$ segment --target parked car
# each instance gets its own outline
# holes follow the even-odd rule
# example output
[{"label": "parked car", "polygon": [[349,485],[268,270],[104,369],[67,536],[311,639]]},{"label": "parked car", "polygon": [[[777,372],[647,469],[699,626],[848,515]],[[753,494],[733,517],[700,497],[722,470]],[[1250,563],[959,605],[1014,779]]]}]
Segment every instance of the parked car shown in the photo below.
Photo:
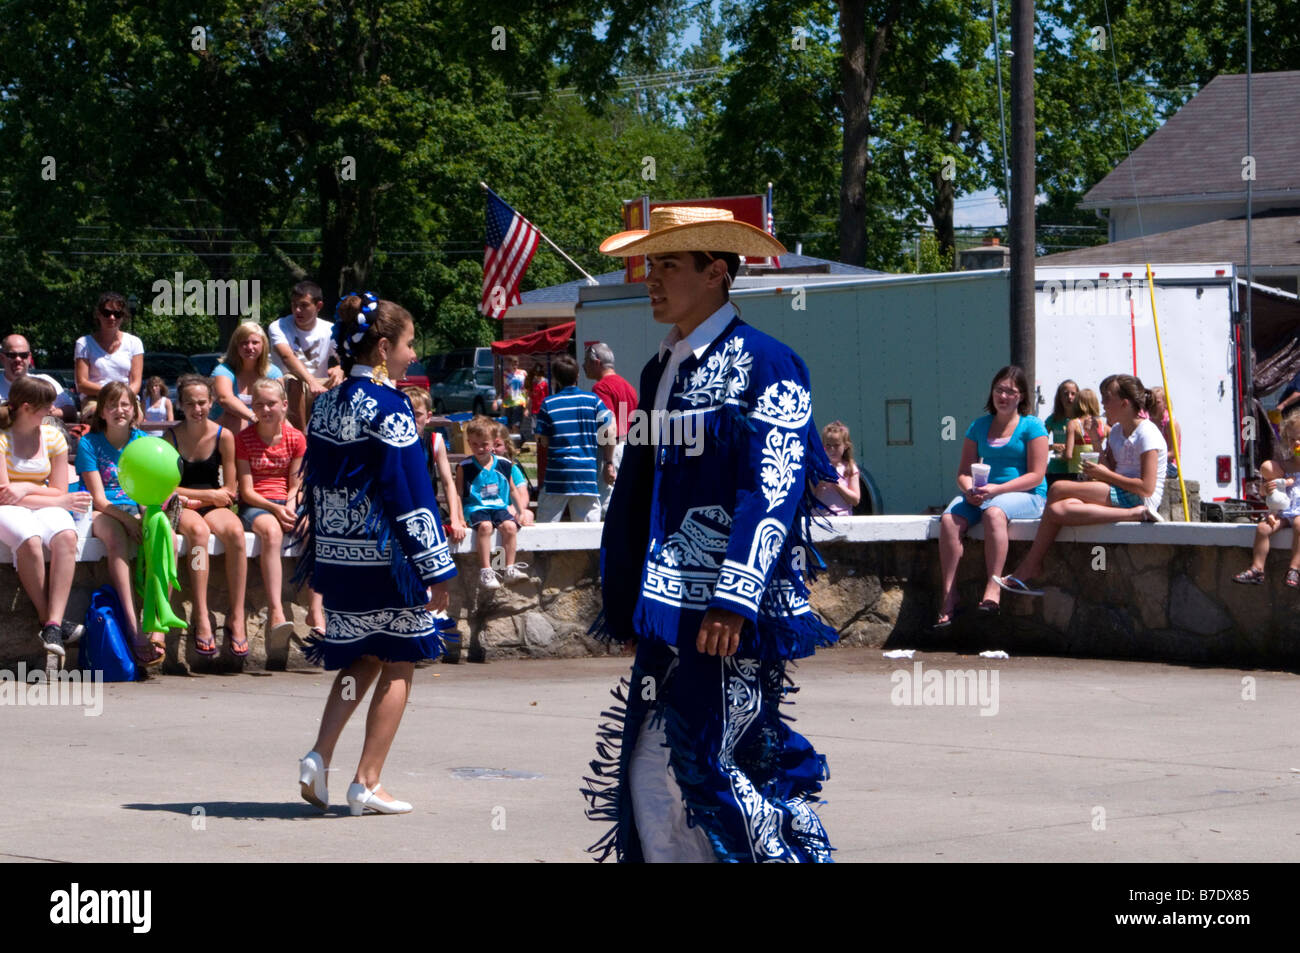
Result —
[{"label": "parked car", "polygon": [[453,372],[446,380],[434,383],[430,388],[436,414],[470,411],[476,414],[489,414],[496,415],[500,413],[500,398],[492,383],[492,369],[474,369],[465,367]]},{"label": "parked car", "polygon": [[413,361],[408,367],[404,378],[396,382],[396,386],[400,389],[410,386],[418,387],[427,391],[430,387],[430,382],[424,365],[419,361]]},{"label": "parked car", "polygon": [[166,383],[168,396],[171,400],[174,408],[177,407],[178,395],[175,388],[176,381],[182,374],[199,372],[189,356],[183,354],[170,352],[146,352],[143,356],[143,367],[142,388],[146,386],[149,379],[154,376],[162,377]]},{"label": "parked car", "polygon": [[494,365],[491,347],[463,347],[425,357],[421,360],[431,384],[446,380],[453,372],[462,368],[474,367],[478,370],[492,372]]},{"label": "parked car", "polygon": [[211,376],[215,368],[224,358],[224,352],[207,352],[193,355],[190,358],[196,369],[197,373],[207,377]]}]

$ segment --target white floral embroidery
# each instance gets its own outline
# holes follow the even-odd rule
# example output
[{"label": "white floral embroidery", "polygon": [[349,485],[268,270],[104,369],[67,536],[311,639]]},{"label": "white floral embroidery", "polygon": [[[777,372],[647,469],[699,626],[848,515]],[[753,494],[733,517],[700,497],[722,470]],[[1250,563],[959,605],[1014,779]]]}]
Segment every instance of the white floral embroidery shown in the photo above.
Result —
[{"label": "white floral embroidery", "polygon": [[801,433],[795,432],[782,432],[775,427],[768,432],[762,454],[763,464],[761,471],[762,493],[768,502],[767,513],[781,505],[795,481],[797,472],[802,469],[802,461],[805,451]]},{"label": "white floral embroidery", "polygon": [[812,413],[810,392],[792,380],[783,380],[770,384],[757,399],[751,419],[792,429],[805,426],[811,418]]},{"label": "white floral embroidery", "polygon": [[379,426],[377,435],[381,441],[395,447],[403,447],[417,442],[419,435],[413,418],[408,412],[398,411],[390,414],[383,419]]},{"label": "white floral embroidery", "polygon": [[426,508],[421,508],[398,516],[397,521],[402,523],[407,533],[427,549],[433,548],[438,543],[438,533],[434,515]]},{"label": "white floral embroidery", "polygon": [[686,388],[675,396],[692,406],[721,404],[725,399],[737,399],[748,388],[752,357],[744,348],[744,338],[736,336],[726,342],[722,348],[710,354],[704,364],[697,368],[689,375]]},{"label": "white floral embroidery", "polygon": [[762,702],[759,681],[759,663],[752,659],[739,659],[733,656],[724,659],[723,668],[727,706],[719,755],[719,766],[728,777],[731,788],[745,821],[751,854],[755,860],[782,861],[794,860],[795,856],[781,836],[781,810],[758,791],[745,773],[735,763],[735,749],[741,738],[759,716]]},{"label": "white floral embroidery", "polygon": [[360,439],[365,429],[378,413],[378,402],[360,386],[351,390],[347,402],[343,401],[344,388],[340,387],[327,392],[317,400],[310,423],[311,433],[332,443],[341,444],[354,442]]},{"label": "white floral embroidery", "polygon": [[421,607],[413,607],[352,613],[333,610],[327,612],[326,639],[331,642],[342,643],[353,642],[371,635],[382,634],[405,636],[418,636],[434,634],[438,629],[437,615]]},{"label": "white floral embroidery", "polygon": [[768,574],[783,545],[787,530],[781,522],[775,519],[768,518],[761,521],[756,528],[748,562],[751,567],[756,567],[764,576]]}]

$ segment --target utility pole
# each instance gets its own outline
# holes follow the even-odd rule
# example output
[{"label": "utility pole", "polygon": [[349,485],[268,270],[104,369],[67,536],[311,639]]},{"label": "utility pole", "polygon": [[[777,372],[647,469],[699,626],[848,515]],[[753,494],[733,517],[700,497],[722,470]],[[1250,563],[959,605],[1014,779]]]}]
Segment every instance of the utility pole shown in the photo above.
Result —
[{"label": "utility pole", "polygon": [[[1011,22],[1012,74],[1011,83],[1012,117],[1010,221],[1011,266],[1010,313],[1011,362],[1024,368],[1030,387],[1035,387],[1035,197],[1036,193],[1034,91],[1034,0],[1013,0]],[[1031,406],[1031,413],[1037,413],[1037,406]]]}]

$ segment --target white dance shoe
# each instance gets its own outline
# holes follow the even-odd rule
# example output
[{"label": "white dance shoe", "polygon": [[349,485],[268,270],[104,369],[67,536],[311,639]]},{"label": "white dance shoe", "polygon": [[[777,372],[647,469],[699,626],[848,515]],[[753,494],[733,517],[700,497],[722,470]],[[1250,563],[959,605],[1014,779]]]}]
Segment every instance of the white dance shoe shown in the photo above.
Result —
[{"label": "white dance shoe", "polygon": [[303,799],[323,810],[328,810],[328,801],[326,768],[320,755],[313,750],[300,760],[300,791]]},{"label": "white dance shoe", "polygon": [[410,813],[414,807],[409,803],[397,800],[385,801],[378,798],[375,793],[379,786],[373,789],[367,789],[362,783],[356,782],[350,785],[347,794],[347,799],[350,810],[352,816],[360,816],[364,813],[389,814],[397,814]]}]

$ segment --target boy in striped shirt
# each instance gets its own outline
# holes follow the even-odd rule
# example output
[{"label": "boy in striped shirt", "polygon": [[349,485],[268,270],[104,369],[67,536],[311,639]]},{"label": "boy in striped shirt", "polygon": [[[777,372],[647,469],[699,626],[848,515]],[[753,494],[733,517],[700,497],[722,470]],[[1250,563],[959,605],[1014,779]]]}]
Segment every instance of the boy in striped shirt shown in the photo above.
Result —
[{"label": "boy in striped shirt", "polygon": [[544,401],[534,424],[538,442],[539,476],[542,486],[537,515],[538,522],[561,521],[567,511],[573,521],[599,522],[601,518],[599,491],[599,463],[612,463],[616,442],[613,414],[597,395],[577,389],[578,364],[566,354],[554,362],[551,369],[559,391]]}]

